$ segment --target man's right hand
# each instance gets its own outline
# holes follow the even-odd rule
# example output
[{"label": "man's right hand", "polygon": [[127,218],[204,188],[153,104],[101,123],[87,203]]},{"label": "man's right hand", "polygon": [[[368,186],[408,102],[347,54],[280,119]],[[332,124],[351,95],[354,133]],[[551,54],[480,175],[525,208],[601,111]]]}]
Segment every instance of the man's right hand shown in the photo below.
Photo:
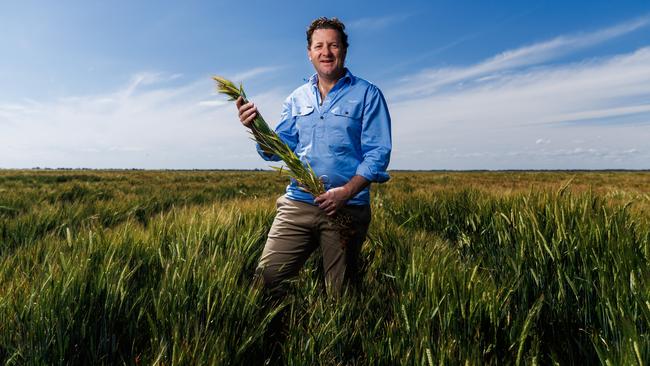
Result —
[{"label": "man's right hand", "polygon": [[238,109],[239,114],[239,118],[241,122],[245,127],[250,128],[252,127],[252,123],[254,119],[257,115],[257,108],[252,102],[244,103],[243,97],[239,97],[236,101],[236,105]]}]

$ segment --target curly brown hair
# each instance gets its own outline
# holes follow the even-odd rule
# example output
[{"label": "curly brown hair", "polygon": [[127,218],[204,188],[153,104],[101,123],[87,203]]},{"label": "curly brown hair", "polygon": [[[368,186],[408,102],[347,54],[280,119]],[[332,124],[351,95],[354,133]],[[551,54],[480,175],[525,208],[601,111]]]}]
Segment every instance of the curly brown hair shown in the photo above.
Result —
[{"label": "curly brown hair", "polygon": [[310,49],[312,42],[312,35],[315,30],[320,29],[333,29],[339,32],[343,48],[347,50],[348,46],[348,37],[344,30],[345,26],[338,18],[334,17],[330,19],[326,17],[321,17],[316,19],[311,23],[306,32],[307,36],[307,48]]}]

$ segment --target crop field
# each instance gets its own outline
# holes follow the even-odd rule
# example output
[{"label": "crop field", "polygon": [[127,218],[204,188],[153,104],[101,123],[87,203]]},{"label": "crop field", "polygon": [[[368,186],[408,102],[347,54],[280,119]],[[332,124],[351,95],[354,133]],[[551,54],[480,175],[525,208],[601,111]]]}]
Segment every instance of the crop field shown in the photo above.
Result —
[{"label": "crop field", "polygon": [[[650,363],[650,172],[393,172],[390,182],[372,187],[372,224],[362,251],[362,287],[335,300],[325,295],[319,253],[311,257],[282,303],[269,302],[252,276],[275,213],[275,201],[283,192],[287,180],[273,172],[72,171],[0,171],[0,363],[11,365],[36,364],[125,364],[194,365],[198,364],[375,365],[591,364],[644,365]],[[284,327],[274,332],[279,318]]]}]

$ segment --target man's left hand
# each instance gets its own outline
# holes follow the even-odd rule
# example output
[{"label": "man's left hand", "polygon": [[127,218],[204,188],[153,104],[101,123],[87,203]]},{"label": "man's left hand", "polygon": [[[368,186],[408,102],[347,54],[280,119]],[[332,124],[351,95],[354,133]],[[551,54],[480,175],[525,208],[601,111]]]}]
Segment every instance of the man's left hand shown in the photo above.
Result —
[{"label": "man's left hand", "polygon": [[315,202],[320,208],[324,210],[327,215],[331,216],[335,214],[337,210],[338,210],[345,206],[347,202],[351,197],[349,189],[344,186],[333,188],[315,198]]}]

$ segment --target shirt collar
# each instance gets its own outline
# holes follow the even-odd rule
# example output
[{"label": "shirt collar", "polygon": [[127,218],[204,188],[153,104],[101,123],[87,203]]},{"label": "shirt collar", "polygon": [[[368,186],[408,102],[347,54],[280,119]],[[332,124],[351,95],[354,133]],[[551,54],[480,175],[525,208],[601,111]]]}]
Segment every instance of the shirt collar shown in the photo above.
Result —
[{"label": "shirt collar", "polygon": [[[348,70],[350,69],[345,68],[345,73],[344,75],[337,83],[343,80],[351,83],[354,77],[352,73]],[[309,78],[308,82],[313,86],[317,86],[318,79],[318,75],[319,74],[315,73]]]}]

